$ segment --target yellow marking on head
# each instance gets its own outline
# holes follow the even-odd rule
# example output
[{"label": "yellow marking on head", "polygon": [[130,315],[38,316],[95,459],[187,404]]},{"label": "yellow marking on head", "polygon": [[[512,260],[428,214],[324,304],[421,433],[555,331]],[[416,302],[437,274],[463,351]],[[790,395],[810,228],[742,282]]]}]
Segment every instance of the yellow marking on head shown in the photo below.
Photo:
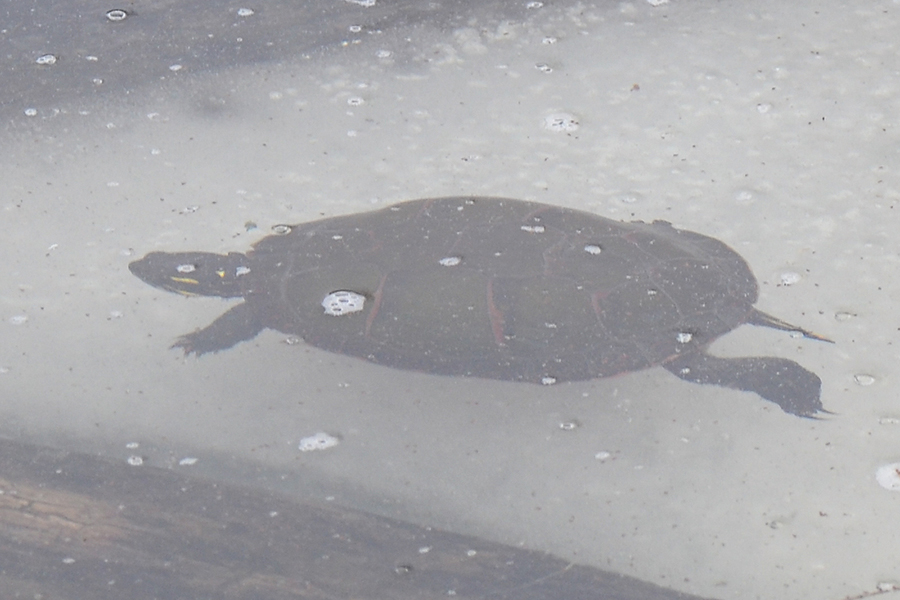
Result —
[{"label": "yellow marking on head", "polygon": [[223,269],[219,269],[215,271],[217,275],[221,278],[224,278],[226,275],[226,271]]},{"label": "yellow marking on head", "polygon": [[170,280],[174,282],[184,284],[199,285],[199,281],[195,279],[178,277],[171,277]]}]

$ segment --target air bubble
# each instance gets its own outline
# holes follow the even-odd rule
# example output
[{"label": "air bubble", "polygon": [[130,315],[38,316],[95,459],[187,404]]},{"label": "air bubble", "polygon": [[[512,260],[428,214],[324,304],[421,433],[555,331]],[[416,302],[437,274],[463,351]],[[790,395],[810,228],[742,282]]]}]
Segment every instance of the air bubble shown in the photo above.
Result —
[{"label": "air bubble", "polygon": [[857,316],[857,314],[846,311],[840,311],[835,314],[835,320],[840,322],[844,322],[849,320]]},{"label": "air bubble", "polygon": [[541,378],[541,384],[547,386],[555,384],[558,380],[554,377],[550,376],[545,376]]},{"label": "air bubble", "polygon": [[127,458],[127,463],[132,466],[139,466],[143,465],[144,460],[142,456],[132,455]]},{"label": "air bubble", "polygon": [[365,103],[364,99],[360,97],[352,97],[347,99],[347,104],[351,106],[359,106]]},{"label": "air bubble", "polygon": [[578,119],[574,115],[567,113],[554,113],[544,118],[543,125],[544,128],[555,132],[572,132],[578,130],[580,126]]},{"label": "air bubble", "polygon": [[592,255],[599,255],[602,251],[601,245],[593,244],[588,244],[584,246],[584,251]]},{"label": "air bubble", "polygon": [[106,17],[109,21],[114,22],[119,22],[125,20],[128,16],[128,12],[123,9],[112,9],[106,12]]},{"label": "air bubble", "polygon": [[740,203],[745,205],[754,202],[755,198],[754,192],[750,190],[743,189],[737,191],[734,196],[736,202]]},{"label": "air bubble", "polygon": [[572,431],[578,428],[580,424],[576,419],[571,421],[565,421],[559,423],[559,428],[564,431]]},{"label": "air bubble", "polygon": [[676,336],[676,341],[679,343],[684,344],[688,343],[692,340],[693,334],[689,332],[678,332]]},{"label": "air bubble", "polygon": [[900,491],[900,463],[891,463],[878,468],[875,475],[876,481],[883,487],[891,491]]},{"label": "air bubble", "polygon": [[439,264],[443,266],[458,266],[461,262],[461,258],[456,256],[446,257],[439,260]]},{"label": "air bubble", "polygon": [[192,264],[183,264],[176,267],[176,271],[181,274],[188,274],[196,271],[196,266]]},{"label": "air bubble", "polygon": [[186,457],[181,459],[180,459],[178,464],[181,466],[190,466],[194,465],[198,462],[198,458],[192,457]]},{"label": "air bubble", "polygon": [[337,446],[340,442],[340,438],[328,434],[324,432],[317,432],[314,435],[302,438],[298,446],[300,451],[305,452],[323,450]]},{"label": "air bubble", "polygon": [[272,227],[272,231],[277,235],[285,235],[291,233],[292,229],[289,225],[280,224]]},{"label": "air bubble", "polygon": [[637,192],[625,192],[613,196],[612,200],[628,205],[637,203],[643,200],[643,195]]},{"label": "air bubble", "polygon": [[522,225],[520,230],[532,233],[545,233],[545,228],[541,225],[536,225],[532,226],[528,225]]},{"label": "air bubble", "polygon": [[876,379],[874,376],[867,374],[861,374],[863,373],[854,375],[854,381],[859,385],[864,387],[872,385],[875,383]]},{"label": "air bubble", "polygon": [[549,65],[545,63],[539,63],[535,65],[536,69],[544,73],[551,73],[554,69]]},{"label": "air bubble", "polygon": [[321,304],[325,310],[325,314],[331,316],[340,316],[359,312],[363,310],[365,301],[365,296],[352,291],[340,290],[328,294],[323,300]]},{"label": "air bubble", "polygon": [[780,276],[779,281],[781,286],[790,286],[795,284],[799,282],[802,278],[799,273],[788,271],[790,272],[783,272]]},{"label": "air bubble", "polygon": [[39,57],[35,60],[36,64],[44,66],[48,66],[53,65],[58,61],[58,57],[52,54],[46,54]]},{"label": "air bubble", "polygon": [[28,321],[28,315],[14,315],[8,319],[10,324],[15,325],[22,325]]},{"label": "air bubble", "polygon": [[240,8],[236,11],[238,16],[245,17],[251,16],[256,12],[252,9],[248,8]]}]

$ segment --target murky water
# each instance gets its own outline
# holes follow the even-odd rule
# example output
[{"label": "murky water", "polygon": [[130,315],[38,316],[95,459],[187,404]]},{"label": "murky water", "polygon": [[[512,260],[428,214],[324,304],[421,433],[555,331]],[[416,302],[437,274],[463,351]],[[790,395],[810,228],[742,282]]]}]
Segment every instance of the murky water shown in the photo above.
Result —
[{"label": "murky water", "polygon": [[[238,7],[153,3],[114,23],[100,10],[19,15],[2,29],[10,84],[0,95],[5,124],[2,159],[0,307],[2,434],[268,487],[312,497],[332,496],[349,505],[556,554],[699,595],[723,598],[841,598],[900,581],[900,524],[894,517],[900,497],[876,481],[877,468],[900,460],[900,407],[896,382],[898,228],[900,73],[895,41],[900,5],[883,1],[851,9],[837,2],[518,3],[500,6],[432,3],[427,9],[334,1],[304,12],[275,4],[239,13]],[[215,298],[182,298],[147,286],[129,273],[127,264],[151,251],[243,252],[278,225],[358,212],[413,198],[468,194],[508,196],[585,209],[615,219],[665,220],[726,242],[745,257],[761,282],[759,308],[835,340],[831,345],[746,326],[715,342],[712,352],[728,356],[773,355],[793,359],[823,378],[823,405],[835,414],[822,420],[799,419],[748,393],[683,383],[662,368],[596,381],[544,387],[396,371],[291,342],[272,330],[222,353],[189,359],[169,347],[178,336],[206,325],[235,303]],[[319,432],[340,442],[320,451],[301,451]]]}]

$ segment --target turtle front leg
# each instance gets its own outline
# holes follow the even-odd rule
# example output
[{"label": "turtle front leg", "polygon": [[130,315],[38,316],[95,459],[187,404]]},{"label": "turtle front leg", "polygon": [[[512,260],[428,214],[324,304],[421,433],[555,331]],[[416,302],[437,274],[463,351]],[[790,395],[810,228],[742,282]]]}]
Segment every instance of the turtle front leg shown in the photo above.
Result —
[{"label": "turtle front leg", "polygon": [[191,354],[201,355],[230,348],[240,342],[251,339],[261,332],[265,327],[260,315],[259,306],[255,306],[246,302],[242,302],[222,315],[206,327],[181,337],[173,344],[172,348],[182,348],[186,355]]},{"label": "turtle front leg", "polygon": [[663,364],[665,368],[683,380],[703,384],[711,384],[746,391],[754,392],[763,398],[779,405],[785,412],[802,417],[813,418],[820,412],[826,412],[820,400],[821,382],[820,378],[797,363],[788,359],[773,357],[720,358],[700,353],[675,358]]}]

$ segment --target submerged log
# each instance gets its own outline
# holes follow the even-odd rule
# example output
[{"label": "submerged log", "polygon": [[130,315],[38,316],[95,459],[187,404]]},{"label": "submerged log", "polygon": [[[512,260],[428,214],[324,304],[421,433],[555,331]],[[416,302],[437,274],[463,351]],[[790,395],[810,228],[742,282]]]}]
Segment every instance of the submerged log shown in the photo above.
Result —
[{"label": "submerged log", "polygon": [[0,439],[0,589],[3,597],[130,600],[157,599],[345,599],[390,600],[454,598],[605,600],[695,600],[699,599],[624,576],[566,562],[553,556],[403,522],[329,504],[302,502],[274,493],[190,477],[163,469],[131,466],[83,454],[59,451]]}]

